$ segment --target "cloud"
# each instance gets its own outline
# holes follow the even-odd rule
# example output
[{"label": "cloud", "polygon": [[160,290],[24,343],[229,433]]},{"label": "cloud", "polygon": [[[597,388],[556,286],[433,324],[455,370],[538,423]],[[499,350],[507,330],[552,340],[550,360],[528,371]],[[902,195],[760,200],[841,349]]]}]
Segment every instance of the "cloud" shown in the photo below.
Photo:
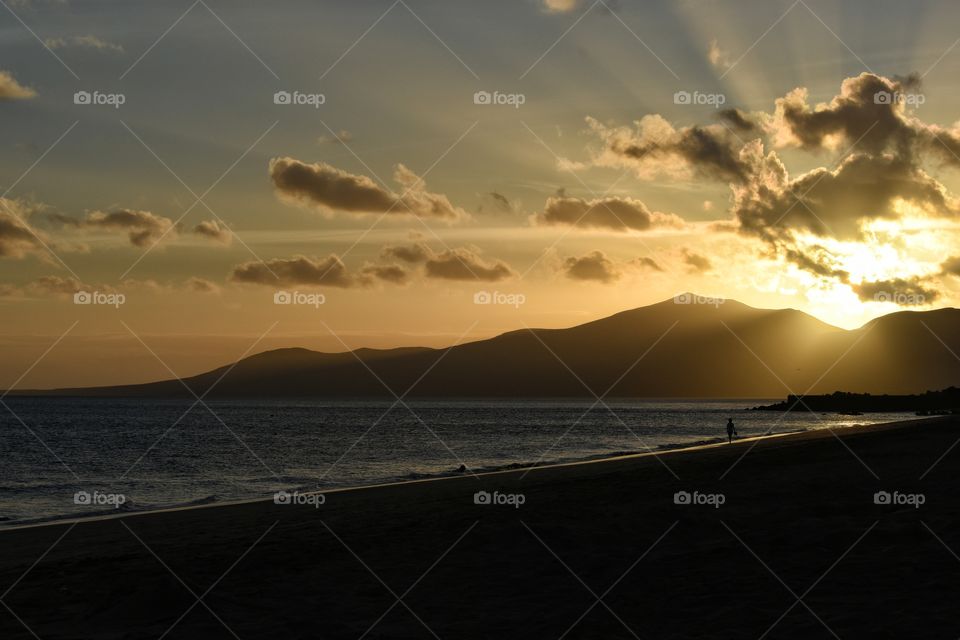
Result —
[{"label": "cloud", "polygon": [[663,268],[653,259],[649,257],[642,257],[634,260],[633,263],[642,268],[647,268],[655,271],[662,272]]},{"label": "cloud", "polygon": [[543,8],[550,13],[565,13],[573,11],[581,4],[581,0],[541,0]]},{"label": "cloud", "polygon": [[436,218],[452,221],[467,217],[463,210],[452,205],[446,196],[426,191],[425,185],[419,177],[401,164],[397,165],[393,178],[404,190],[402,194],[397,194],[379,185],[367,176],[350,174],[323,162],[308,164],[289,157],[281,157],[270,160],[269,172],[276,191],[282,198],[298,204],[316,207],[327,214],[338,211],[356,214],[409,214],[421,217]]},{"label": "cloud", "polygon": [[192,231],[195,234],[225,245],[231,244],[233,238],[233,234],[226,226],[222,226],[215,220],[205,220],[196,225]]},{"label": "cloud", "polygon": [[89,289],[89,287],[73,277],[47,276],[43,276],[27,284],[25,288],[28,293],[37,294],[45,294],[72,295],[79,291]]},{"label": "cloud", "polygon": [[70,47],[75,47],[91,49],[102,52],[124,53],[124,48],[120,45],[106,41],[94,35],[86,35],[84,36],[75,36],[55,38],[48,38],[44,40],[44,44],[51,49],[60,49]]},{"label": "cloud", "polygon": [[323,134],[317,137],[317,143],[323,145],[334,144],[343,144],[352,141],[353,137],[352,133],[347,130],[341,130],[333,134]]},{"label": "cloud", "polygon": [[960,277],[960,256],[953,256],[946,259],[941,265],[941,271],[943,275],[950,275]]},{"label": "cloud", "polygon": [[367,276],[370,276],[383,281],[395,284],[405,284],[409,281],[410,275],[408,271],[401,266],[393,265],[381,265],[371,264],[363,267],[361,273]]},{"label": "cloud", "polygon": [[266,261],[250,261],[234,267],[229,278],[232,282],[256,284],[278,287],[287,286],[321,286],[343,288],[349,288],[366,285],[366,280],[350,274],[339,256],[332,254],[324,258],[296,255],[290,258],[279,258]]},{"label": "cloud", "polygon": [[901,219],[905,203],[932,218],[956,216],[960,206],[941,184],[909,161],[890,155],[852,154],[835,169],[817,168],[794,179],[790,178],[782,162],[772,153],[758,163],[761,168],[750,183],[734,187],[733,211],[743,232],[770,240],[783,239],[798,231],[845,240],[863,240],[863,222],[876,219]]},{"label": "cloud", "polygon": [[423,263],[435,255],[428,245],[422,242],[414,242],[407,245],[388,245],[383,247],[381,251],[381,256],[387,258],[392,258],[413,264]]},{"label": "cloud", "polygon": [[686,248],[684,248],[682,252],[684,262],[687,266],[689,271],[697,273],[703,273],[712,270],[712,263],[707,257],[693,252]]},{"label": "cloud", "polygon": [[740,150],[744,142],[724,125],[698,125],[676,128],[660,115],[647,115],[634,123],[634,127],[613,127],[605,125],[590,116],[586,119],[589,129],[601,140],[602,148],[592,159],[594,165],[621,168],[632,168],[640,178],[650,179],[659,175],[685,179],[696,177],[729,182],[742,182],[749,179],[751,166],[741,157]]},{"label": "cloud", "polygon": [[209,280],[197,277],[190,277],[185,284],[186,288],[194,292],[201,293],[209,293],[211,294],[220,293],[221,289],[217,284]]},{"label": "cloud", "polygon": [[117,209],[109,212],[95,211],[90,213],[77,224],[84,228],[97,228],[127,232],[129,240],[134,246],[143,247],[154,244],[171,231],[175,231],[174,224],[171,219],[156,215],[147,211],[127,209]]},{"label": "cloud", "polygon": [[926,286],[922,278],[918,277],[910,277],[876,281],[866,281],[850,286],[862,301],[890,302],[903,306],[921,306],[932,303],[939,298],[939,292]]},{"label": "cloud", "polygon": [[500,213],[513,213],[515,209],[514,205],[507,197],[500,193],[494,191],[486,193],[481,196],[481,203],[476,211],[481,212],[488,208]]},{"label": "cloud", "polygon": [[730,108],[728,109],[723,109],[718,112],[718,118],[739,133],[752,133],[758,130],[759,126],[755,119],[750,115],[737,108]]},{"label": "cloud", "polygon": [[0,257],[22,258],[29,253],[40,253],[44,251],[43,246],[42,235],[37,231],[33,229],[26,219],[29,213],[26,206],[22,202],[0,197]]},{"label": "cloud", "polygon": [[601,251],[593,251],[582,256],[572,256],[565,259],[561,266],[562,272],[569,278],[576,280],[610,283],[619,280],[623,274],[623,270],[611,260]]},{"label": "cloud", "polygon": [[544,211],[532,216],[533,223],[540,225],[552,225],[575,226],[581,228],[605,229],[622,232],[633,230],[644,231],[656,226],[683,227],[683,221],[677,215],[651,212],[643,202],[630,198],[606,197],[589,201],[579,198],[561,196],[548,198]]},{"label": "cloud", "polygon": [[729,68],[731,65],[728,53],[721,49],[717,40],[713,39],[709,44],[708,55],[708,60],[713,67],[721,70]]},{"label": "cloud", "polygon": [[0,70],[0,101],[11,100],[18,100],[34,98],[37,95],[35,90],[29,87],[26,87],[18,83],[11,73],[7,71]]},{"label": "cloud", "polygon": [[490,282],[500,281],[513,277],[516,273],[504,262],[499,260],[493,261],[487,261],[483,259],[474,251],[464,248],[457,248],[444,251],[429,258],[425,262],[425,273],[428,278],[452,280],[470,280]]}]

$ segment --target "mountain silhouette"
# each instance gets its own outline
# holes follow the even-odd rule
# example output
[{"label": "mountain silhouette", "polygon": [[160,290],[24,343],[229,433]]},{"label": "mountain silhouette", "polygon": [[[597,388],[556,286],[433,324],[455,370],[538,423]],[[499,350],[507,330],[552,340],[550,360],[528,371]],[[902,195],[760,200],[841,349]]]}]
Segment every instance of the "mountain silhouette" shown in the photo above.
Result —
[{"label": "mountain silhouette", "polygon": [[960,384],[960,310],[950,308],[921,312],[899,312],[878,318],[853,331],[837,328],[800,311],[757,309],[729,299],[721,304],[700,304],[692,293],[566,329],[525,329],[444,349],[421,348],[363,349],[341,353],[324,353],[298,348],[271,350],[197,376],[138,385],[34,391],[29,393],[95,396],[190,396],[184,384],[197,394],[212,397],[290,396],[311,397],[445,397],[547,397],[754,398],[837,391],[908,394]]}]

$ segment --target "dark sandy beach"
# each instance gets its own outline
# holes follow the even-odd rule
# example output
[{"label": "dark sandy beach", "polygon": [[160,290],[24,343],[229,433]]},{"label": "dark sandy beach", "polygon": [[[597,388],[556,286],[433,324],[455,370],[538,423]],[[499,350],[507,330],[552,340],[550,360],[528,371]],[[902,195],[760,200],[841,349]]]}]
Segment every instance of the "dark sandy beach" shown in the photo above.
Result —
[{"label": "dark sandy beach", "polygon": [[[960,636],[960,500],[959,420],[938,418],[828,432],[821,431],[638,457],[328,493],[320,508],[262,502],[145,514],[76,524],[65,522],[0,532],[0,638],[444,638],[955,638]],[[522,494],[522,504],[474,504],[476,491]],[[874,504],[877,491],[889,491],[895,504]],[[678,490],[705,504],[675,504]]]}]

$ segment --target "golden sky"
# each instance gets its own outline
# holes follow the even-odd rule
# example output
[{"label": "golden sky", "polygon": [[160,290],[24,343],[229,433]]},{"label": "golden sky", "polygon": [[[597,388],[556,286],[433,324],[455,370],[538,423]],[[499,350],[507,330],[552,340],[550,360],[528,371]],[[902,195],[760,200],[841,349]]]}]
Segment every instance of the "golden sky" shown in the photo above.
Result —
[{"label": "golden sky", "polygon": [[960,56],[952,28],[960,10],[949,2],[688,0],[533,0],[473,3],[418,1],[232,4],[21,0],[0,16],[0,341],[4,348],[0,386],[17,388],[137,382],[196,373],[265,349],[294,345],[326,350],[415,345],[440,346],[524,327],[565,327],[691,291],[771,308],[794,307],[847,329],[894,310],[953,306],[958,295],[957,200],[960,159],[956,77]]}]

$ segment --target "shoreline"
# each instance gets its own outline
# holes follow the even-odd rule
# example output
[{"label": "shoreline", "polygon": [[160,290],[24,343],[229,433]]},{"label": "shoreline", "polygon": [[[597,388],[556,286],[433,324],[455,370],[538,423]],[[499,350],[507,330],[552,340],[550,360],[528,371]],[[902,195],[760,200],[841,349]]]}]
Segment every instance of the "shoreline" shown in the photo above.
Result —
[{"label": "shoreline", "polygon": [[[480,479],[512,474],[526,475],[536,472],[561,470],[586,465],[606,464],[672,455],[687,454],[741,445],[785,438],[801,438],[806,434],[826,432],[845,432],[882,428],[893,428],[907,424],[946,418],[947,416],[919,417],[891,422],[851,425],[843,427],[820,427],[737,438],[731,444],[721,437],[711,440],[702,440],[686,444],[657,446],[647,451],[620,452],[547,463],[512,463],[502,468],[483,471],[458,473],[454,472],[431,475],[427,477],[304,491],[292,490],[300,495],[333,495],[409,487],[430,483],[461,480],[465,478]],[[24,521],[18,524],[0,525],[0,534],[25,530],[117,520],[131,517],[181,513],[207,509],[231,508],[254,505],[273,504],[273,495],[229,500],[179,504],[163,507],[124,511],[99,512],[88,516],[78,516],[74,514]]]}]

